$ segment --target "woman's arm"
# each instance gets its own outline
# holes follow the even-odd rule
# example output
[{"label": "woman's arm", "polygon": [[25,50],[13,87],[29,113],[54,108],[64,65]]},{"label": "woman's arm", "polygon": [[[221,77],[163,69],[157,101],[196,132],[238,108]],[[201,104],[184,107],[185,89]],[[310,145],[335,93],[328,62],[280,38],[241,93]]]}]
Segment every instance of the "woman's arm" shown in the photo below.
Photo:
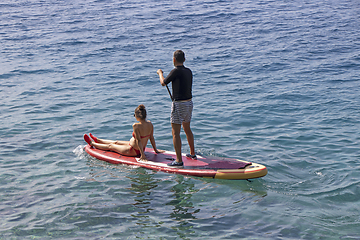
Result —
[{"label": "woman's arm", "polygon": [[157,153],[162,153],[166,151],[160,150],[159,151],[156,147],[155,139],[153,135],[153,125],[152,127],[152,131],[150,137],[150,141],[153,148],[156,154]]}]

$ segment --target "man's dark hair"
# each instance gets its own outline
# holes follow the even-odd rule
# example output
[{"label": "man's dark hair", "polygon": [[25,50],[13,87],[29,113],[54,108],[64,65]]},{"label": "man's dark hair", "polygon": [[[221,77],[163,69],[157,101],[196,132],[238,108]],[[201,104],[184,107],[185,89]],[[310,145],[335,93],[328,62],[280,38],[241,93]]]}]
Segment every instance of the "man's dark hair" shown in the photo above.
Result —
[{"label": "man's dark hair", "polygon": [[176,50],[174,53],[174,57],[177,62],[182,63],[185,61],[185,53],[181,50]]}]

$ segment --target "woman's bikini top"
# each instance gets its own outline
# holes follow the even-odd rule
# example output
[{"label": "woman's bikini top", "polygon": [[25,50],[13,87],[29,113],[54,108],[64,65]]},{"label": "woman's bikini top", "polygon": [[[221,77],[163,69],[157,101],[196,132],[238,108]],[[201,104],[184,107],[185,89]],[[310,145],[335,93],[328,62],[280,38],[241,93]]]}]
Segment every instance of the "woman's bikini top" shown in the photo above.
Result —
[{"label": "woman's bikini top", "polygon": [[[150,137],[152,135],[150,134],[145,136],[139,136],[142,138]],[[132,135],[135,139],[136,138],[135,135],[134,131],[132,134]]]}]

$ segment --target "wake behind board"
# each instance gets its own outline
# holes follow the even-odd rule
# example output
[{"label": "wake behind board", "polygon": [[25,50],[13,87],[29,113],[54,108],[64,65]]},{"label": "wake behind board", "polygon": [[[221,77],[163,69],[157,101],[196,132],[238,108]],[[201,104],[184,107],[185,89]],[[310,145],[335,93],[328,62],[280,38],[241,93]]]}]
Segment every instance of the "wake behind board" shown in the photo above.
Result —
[{"label": "wake behind board", "polygon": [[200,177],[222,179],[249,179],[262,177],[267,174],[267,169],[265,166],[258,164],[244,161],[236,159],[216,157],[203,157],[198,155],[196,161],[183,155],[182,160],[184,163],[184,167],[171,167],[166,165],[174,160],[176,156],[175,152],[167,151],[163,153],[156,154],[152,148],[146,148],[145,153],[148,161],[141,161],[136,157],[130,157],[121,155],[115,152],[100,150],[88,145],[83,149],[90,155],[100,160],[115,164],[121,164],[134,165],[158,171]]}]

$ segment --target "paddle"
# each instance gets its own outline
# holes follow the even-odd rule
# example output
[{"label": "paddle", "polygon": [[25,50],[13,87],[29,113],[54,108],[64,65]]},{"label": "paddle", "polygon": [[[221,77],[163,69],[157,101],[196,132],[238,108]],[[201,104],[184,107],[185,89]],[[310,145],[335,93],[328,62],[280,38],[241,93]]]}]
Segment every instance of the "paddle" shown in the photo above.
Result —
[{"label": "paddle", "polygon": [[174,100],[168,87],[168,85],[166,85],[167,90],[169,94],[172,101],[174,101]]}]

